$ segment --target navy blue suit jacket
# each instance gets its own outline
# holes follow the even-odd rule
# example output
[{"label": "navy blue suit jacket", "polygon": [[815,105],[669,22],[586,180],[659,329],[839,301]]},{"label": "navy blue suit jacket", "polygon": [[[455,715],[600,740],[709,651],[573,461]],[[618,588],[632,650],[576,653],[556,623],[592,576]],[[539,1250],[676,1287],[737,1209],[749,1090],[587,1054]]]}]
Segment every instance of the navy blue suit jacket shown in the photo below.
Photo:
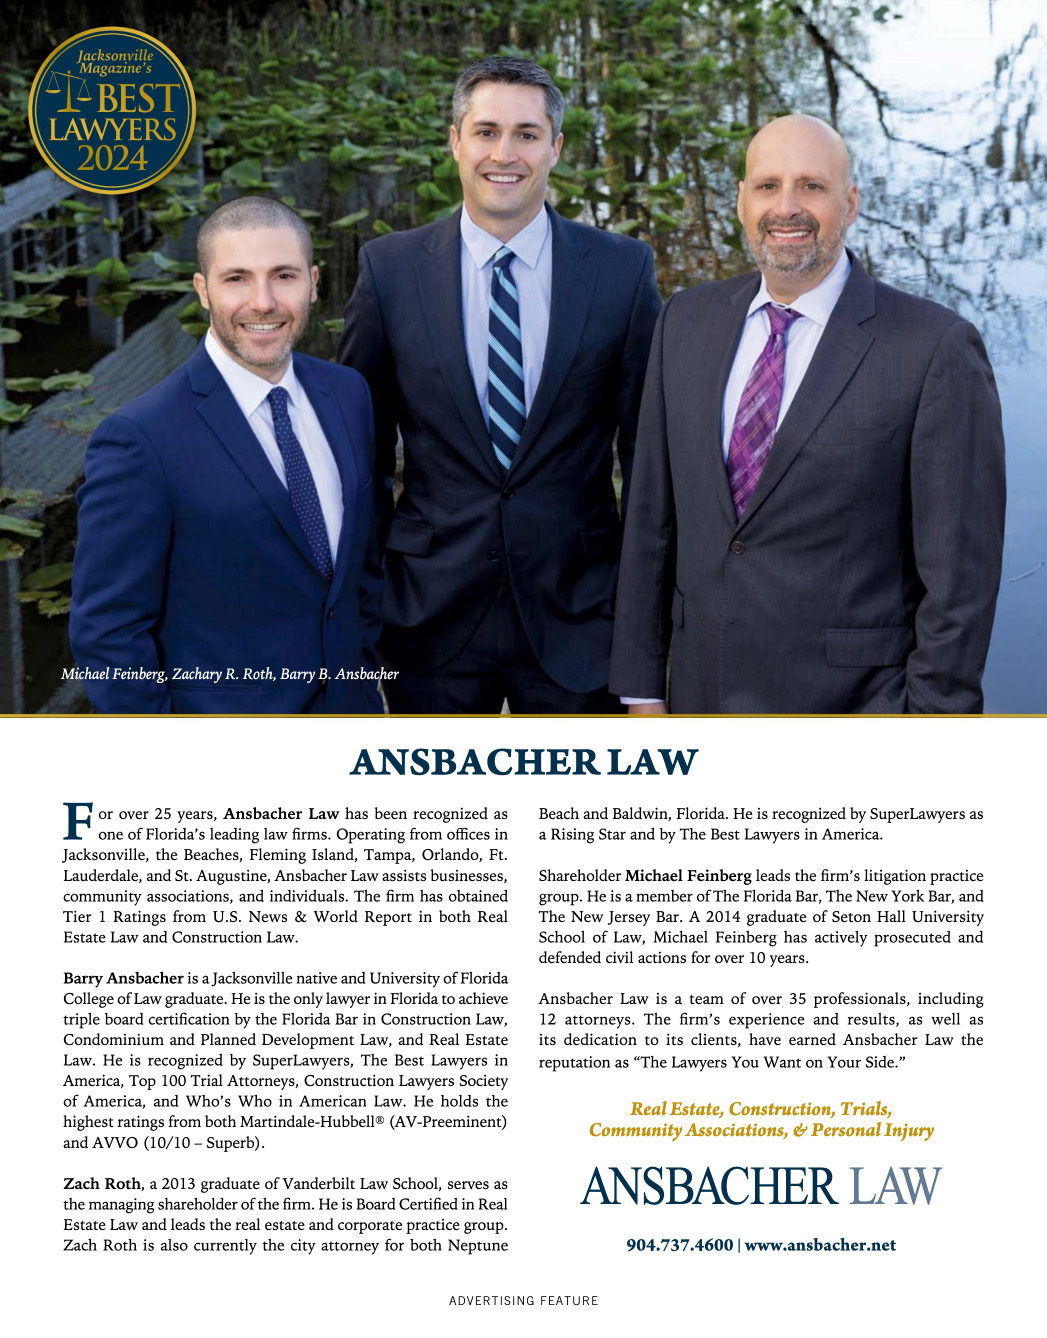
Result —
[{"label": "navy blue suit jacket", "polygon": [[202,343],[184,366],[100,424],[89,442],[79,503],[79,538],[74,569],[70,640],[92,704],[100,711],[225,713],[380,712],[376,683],[359,675],[376,667],[373,650],[379,627],[381,579],[373,537],[373,421],[367,384],[353,371],[295,353],[294,370],[318,417],[341,475],[344,513],[340,544],[330,585],[316,567],[288,495]]},{"label": "navy blue suit jacket", "polygon": [[[616,441],[623,479],[623,507],[627,498],[642,387],[654,326],[661,307],[650,248],[634,239],[563,219],[551,210],[552,284],[548,340],[541,378],[508,474],[497,465],[469,366],[462,321],[460,213],[417,229],[383,236],[363,247],[357,284],[349,304],[339,358],[366,376],[375,402],[377,473],[383,479],[385,578],[381,651],[392,663],[436,670],[463,649],[488,606],[505,568],[531,646],[548,676],[570,691],[589,692],[606,685],[621,531],[612,475],[612,444]],[[403,491],[390,517],[398,428],[404,448]]]}]

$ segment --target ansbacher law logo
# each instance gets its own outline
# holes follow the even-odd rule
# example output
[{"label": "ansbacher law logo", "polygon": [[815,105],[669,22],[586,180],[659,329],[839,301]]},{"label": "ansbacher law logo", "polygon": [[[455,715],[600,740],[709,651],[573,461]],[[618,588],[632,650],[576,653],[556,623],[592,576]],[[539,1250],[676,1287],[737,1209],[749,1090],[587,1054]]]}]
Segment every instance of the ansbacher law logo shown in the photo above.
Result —
[{"label": "ansbacher law logo", "polygon": [[29,124],[34,142],[49,167],[67,181],[84,190],[104,195],[138,191],[157,182],[179,162],[192,138],[197,108],[189,75],[173,52],[148,35],[122,26],[88,30],[65,41],[44,62],[34,79],[29,98]]}]

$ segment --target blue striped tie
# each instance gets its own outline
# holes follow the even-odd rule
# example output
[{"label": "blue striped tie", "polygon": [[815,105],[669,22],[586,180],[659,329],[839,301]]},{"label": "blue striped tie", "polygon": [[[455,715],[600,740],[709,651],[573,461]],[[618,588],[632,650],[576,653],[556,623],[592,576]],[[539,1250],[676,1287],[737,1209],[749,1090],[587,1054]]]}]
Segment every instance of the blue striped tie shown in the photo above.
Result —
[{"label": "blue striped tie", "polygon": [[329,538],[314,480],[304,453],[291,424],[288,409],[288,392],[282,387],[274,387],[267,396],[270,405],[276,442],[284,463],[287,485],[292,508],[306,536],[317,567],[326,580],[330,581],[333,573]]},{"label": "blue striped tie", "polygon": [[518,294],[509,268],[515,254],[503,245],[495,256],[492,273],[489,333],[489,429],[495,456],[504,470],[510,469],[514,449],[520,442],[526,416]]}]

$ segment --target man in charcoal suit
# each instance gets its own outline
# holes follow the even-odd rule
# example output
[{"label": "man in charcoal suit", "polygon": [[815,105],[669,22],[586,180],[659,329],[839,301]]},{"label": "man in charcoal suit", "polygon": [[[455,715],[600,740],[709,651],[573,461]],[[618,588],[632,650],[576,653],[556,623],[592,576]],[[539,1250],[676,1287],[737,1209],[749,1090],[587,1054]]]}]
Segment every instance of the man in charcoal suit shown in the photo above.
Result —
[{"label": "man in charcoal suit", "polygon": [[[547,73],[531,61],[489,57],[466,70],[456,84],[451,144],[463,186],[464,208],[436,224],[375,239],[361,251],[359,279],[347,308],[340,358],[368,378],[375,406],[378,473],[384,477],[385,589],[381,654],[398,675],[386,688],[393,712],[499,712],[506,700],[513,712],[586,713],[622,709],[606,689],[621,528],[611,472],[615,436],[627,498],[636,420],[651,335],[660,306],[650,248],[632,239],[564,220],[545,205],[546,183],[560,153],[563,98]],[[403,439],[403,493],[391,508],[397,428]]]},{"label": "man in charcoal suit", "polygon": [[981,682],[1000,577],[1004,511],[1004,466],[1000,411],[993,376],[977,331],[956,313],[874,281],[842,243],[859,205],[844,143],[832,128],[812,117],[786,116],[765,126],[750,142],[737,210],[759,272],[677,293],[666,305],[654,340],[641,418],[618,598],[611,685],[638,712],[664,712],[670,649],[672,711],[702,713],[968,713],[982,710]]}]

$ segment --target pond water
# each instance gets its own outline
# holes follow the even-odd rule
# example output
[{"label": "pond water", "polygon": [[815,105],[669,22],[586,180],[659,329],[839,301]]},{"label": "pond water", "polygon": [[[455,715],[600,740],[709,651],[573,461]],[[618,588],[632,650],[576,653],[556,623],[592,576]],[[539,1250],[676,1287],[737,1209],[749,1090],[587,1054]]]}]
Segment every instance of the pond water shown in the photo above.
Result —
[{"label": "pond water", "polygon": [[880,278],[939,300],[961,311],[982,330],[997,378],[1003,409],[1008,469],[1008,507],[1003,576],[984,686],[986,712],[1044,712],[1047,708],[1047,428],[1042,395],[1047,379],[1047,166],[1043,100],[1047,42],[1044,5],[1033,0],[991,4],[968,0],[927,0],[906,10],[904,21],[869,26],[869,58],[861,68],[888,97],[887,126],[906,143],[887,142],[876,117],[874,101],[865,89],[854,86],[841,106],[840,127],[855,149],[855,176],[873,181],[863,212],[883,222],[859,224],[853,235],[868,248]]}]

